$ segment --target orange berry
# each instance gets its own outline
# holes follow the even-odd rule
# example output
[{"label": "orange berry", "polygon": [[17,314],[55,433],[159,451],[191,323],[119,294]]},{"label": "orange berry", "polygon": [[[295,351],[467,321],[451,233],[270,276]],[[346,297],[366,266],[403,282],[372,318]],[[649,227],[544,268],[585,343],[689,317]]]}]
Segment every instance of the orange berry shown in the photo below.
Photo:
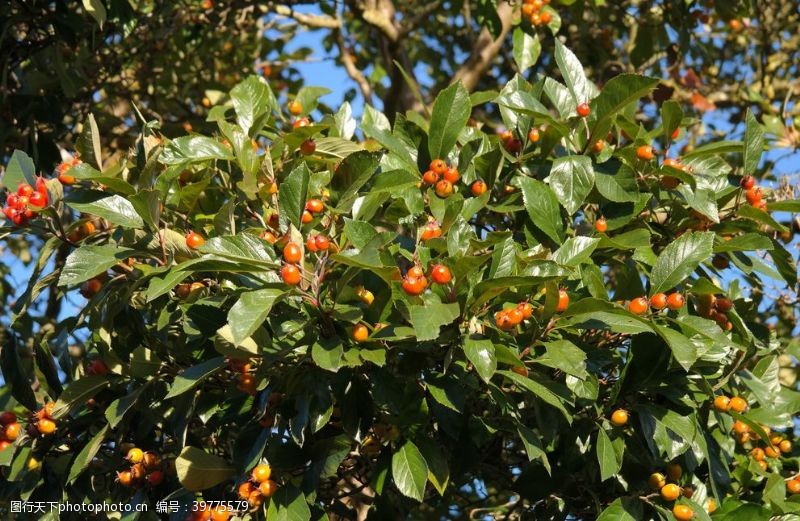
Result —
[{"label": "orange berry", "polygon": [[245,501],[249,498],[252,493],[257,489],[250,481],[246,481],[238,486],[237,491],[239,498]]},{"label": "orange berry", "polygon": [[756,182],[754,177],[751,175],[746,175],[742,179],[741,178],[740,185],[743,189],[748,190],[752,189],[755,185]]},{"label": "orange berry", "polygon": [[299,245],[293,242],[289,242],[283,249],[283,257],[286,262],[293,264],[299,263],[302,259],[302,251]]},{"label": "orange berry", "polygon": [[685,299],[683,295],[679,293],[675,292],[670,294],[667,298],[667,305],[670,310],[677,310],[683,307],[685,303]]},{"label": "orange berry", "polygon": [[756,447],[757,448],[753,448],[750,452],[751,457],[756,461],[760,461],[764,460],[765,456],[765,452],[762,448]]},{"label": "orange berry", "polygon": [[481,195],[487,191],[487,186],[485,182],[481,180],[477,180],[471,184],[471,191],[474,196],[477,197]]},{"label": "orange berry", "polygon": [[523,319],[527,319],[531,317],[532,315],[533,310],[533,306],[528,302],[522,302],[518,305],[518,309],[522,312],[523,318]]},{"label": "orange berry", "polygon": [[660,310],[664,309],[667,305],[667,298],[666,294],[662,293],[657,293],[651,297],[650,301],[650,305],[653,309]]},{"label": "orange berry", "polygon": [[446,198],[450,196],[453,192],[453,187],[452,183],[446,180],[441,180],[436,183],[435,188],[436,195],[442,198]]},{"label": "orange berry", "polygon": [[733,396],[730,401],[730,406],[732,410],[738,413],[741,413],[747,410],[748,405],[747,401],[743,398],[739,396]]},{"label": "orange berry", "polygon": [[648,484],[652,489],[657,490],[661,490],[666,484],[666,479],[664,475],[657,472],[650,475],[648,479]]},{"label": "orange berry", "polygon": [[790,494],[799,494],[800,492],[800,480],[795,479],[791,479],[786,482],[786,486],[787,490]]},{"label": "orange berry", "polygon": [[423,270],[422,269],[419,265],[415,265],[408,270],[407,275],[412,277],[416,277],[417,278],[422,277],[425,275]]},{"label": "orange berry", "polygon": [[559,294],[558,301],[556,311],[560,313],[565,312],[569,304],[569,296],[566,290],[560,289]]},{"label": "orange berry", "polygon": [[312,213],[321,213],[324,209],[324,204],[321,200],[317,199],[311,199],[306,202],[305,209],[306,210]]},{"label": "orange berry", "polygon": [[292,127],[294,129],[306,127],[310,126],[310,120],[305,117],[301,117],[303,118],[298,118],[293,122]]},{"label": "orange berry", "polygon": [[267,480],[259,485],[259,491],[261,495],[268,498],[272,496],[276,491],[278,487],[277,483],[272,480]]},{"label": "orange berry", "polygon": [[642,297],[638,297],[631,300],[628,305],[628,311],[636,315],[642,315],[647,311],[648,307],[648,302],[646,298]]},{"label": "orange berry", "polygon": [[783,440],[777,445],[779,446],[779,450],[784,453],[790,453],[792,450],[792,442],[788,440]]},{"label": "orange berry", "polygon": [[523,366],[512,366],[511,371],[520,375],[527,378],[529,375],[529,371],[526,366],[522,365]]},{"label": "orange berry", "polygon": [[746,199],[749,204],[756,206],[760,204],[762,199],[762,190],[758,187],[753,187],[745,192]]},{"label": "orange berry", "polygon": [[424,182],[429,185],[434,185],[439,179],[439,174],[438,174],[432,170],[429,170],[424,173],[422,177]]},{"label": "orange berry", "polygon": [[196,249],[202,246],[205,241],[203,237],[197,233],[191,230],[186,236],[186,245],[191,249]]},{"label": "orange berry", "polygon": [[251,475],[252,480],[257,483],[262,483],[266,481],[271,477],[272,473],[271,467],[266,464],[259,464],[252,470]]},{"label": "orange berry", "polygon": [[508,310],[507,313],[508,320],[513,327],[521,323],[524,318],[522,311],[518,308],[513,308],[515,309]]},{"label": "orange berry", "polygon": [[585,102],[580,104],[577,107],[577,114],[581,117],[585,117],[589,116],[591,110],[589,104]]},{"label": "orange berry", "polygon": [[447,165],[444,160],[440,159],[435,159],[429,164],[429,169],[438,175],[444,174],[447,169]]},{"label": "orange berry", "polygon": [[157,469],[160,465],[160,460],[158,456],[155,452],[149,451],[144,453],[143,460],[142,462],[147,470],[153,470]]},{"label": "orange berry", "polygon": [[441,264],[437,264],[432,267],[431,273],[431,278],[433,282],[441,285],[449,283],[452,279],[452,275],[448,267]]},{"label": "orange berry", "polygon": [[217,505],[211,512],[211,521],[229,521],[231,514],[231,510],[229,510],[227,506],[223,505]]},{"label": "orange berry", "polygon": [[299,116],[303,111],[303,106],[298,100],[294,100],[288,104],[288,110],[291,115],[295,116]]},{"label": "orange berry", "polygon": [[122,471],[117,473],[117,481],[122,485],[128,487],[132,485],[134,480],[130,471]]},{"label": "orange berry", "polygon": [[604,150],[606,143],[603,139],[595,141],[592,145],[592,150],[595,154],[599,154]]},{"label": "orange berry", "polygon": [[4,433],[8,441],[15,441],[18,437],[21,431],[21,427],[20,424],[16,422],[13,422],[6,425]]},{"label": "orange berry", "polygon": [[360,343],[364,342],[368,339],[369,335],[369,331],[366,325],[362,323],[357,323],[353,328],[352,332],[352,336],[353,340]]},{"label": "orange berry", "polygon": [[677,521],[690,521],[694,517],[694,513],[692,509],[688,506],[683,504],[675,504],[672,510],[673,515]]},{"label": "orange berry", "polygon": [[733,425],[733,429],[736,433],[740,434],[744,434],[749,432],[750,431],[750,427],[746,424],[740,420],[736,420]]},{"label": "orange berry", "polygon": [[610,419],[612,424],[618,427],[621,427],[627,424],[629,417],[628,412],[622,409],[617,409],[612,412]]},{"label": "orange berry", "polygon": [[731,400],[727,396],[719,395],[714,398],[713,405],[716,410],[720,412],[726,412],[730,409],[731,403],[730,405]]},{"label": "orange berry", "polygon": [[56,423],[52,420],[45,418],[39,419],[36,424],[36,427],[39,432],[44,435],[49,435],[55,432],[57,428]]},{"label": "orange berry", "polygon": [[706,504],[706,510],[709,514],[713,513],[716,509],[717,508],[716,501],[712,498],[708,498]]},{"label": "orange berry", "polygon": [[314,236],[309,236],[306,241],[306,251],[311,252],[316,252],[317,250],[316,244]]},{"label": "orange berry", "polygon": [[600,233],[604,233],[608,230],[608,226],[607,222],[604,217],[599,217],[595,222],[594,226],[596,231]]},{"label": "orange berry", "polygon": [[460,174],[459,174],[458,170],[452,167],[448,167],[443,174],[443,178],[452,184],[457,183],[460,178]]},{"label": "orange berry", "polygon": [[636,151],[637,158],[641,160],[648,161],[654,159],[654,154],[653,147],[648,145],[644,145],[638,147]]},{"label": "orange berry", "polygon": [[134,464],[142,462],[144,458],[144,453],[140,448],[134,447],[129,450],[126,455],[125,459],[131,463]]},{"label": "orange berry", "polygon": [[284,282],[289,285],[293,286],[299,284],[301,280],[301,275],[300,271],[296,265],[290,264],[285,264],[281,270],[281,277]]},{"label": "orange berry", "polygon": [[315,245],[318,250],[322,251],[327,250],[330,246],[330,240],[326,236],[322,235],[315,236]]},{"label": "orange berry", "polygon": [[767,446],[766,448],[765,446],[764,452],[765,456],[769,458],[775,458],[779,457],[780,454],[778,450],[771,446]]},{"label": "orange berry", "polygon": [[673,481],[678,481],[682,476],[683,472],[682,468],[679,464],[675,463],[667,464],[666,473],[668,478]]},{"label": "orange berry", "polygon": [[304,210],[301,217],[301,223],[306,224],[310,223],[313,219],[313,217],[312,213],[307,210]]},{"label": "orange berry", "polygon": [[423,293],[427,285],[427,281],[425,277],[416,277],[407,275],[404,279],[402,284],[402,288],[408,295],[417,296]]},{"label": "orange berry", "polygon": [[538,128],[531,128],[528,134],[528,139],[531,143],[535,143],[539,141],[540,139],[540,132]]},{"label": "orange berry", "polygon": [[679,486],[675,484],[668,484],[661,488],[660,493],[661,497],[666,501],[673,501],[680,497],[681,491]]}]

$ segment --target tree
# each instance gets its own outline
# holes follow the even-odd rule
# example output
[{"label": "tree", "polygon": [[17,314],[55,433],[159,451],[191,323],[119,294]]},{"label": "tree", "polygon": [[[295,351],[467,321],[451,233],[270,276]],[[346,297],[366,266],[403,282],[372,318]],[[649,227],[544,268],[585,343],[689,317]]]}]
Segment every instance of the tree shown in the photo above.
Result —
[{"label": "tree", "polygon": [[[51,167],[20,149],[9,155],[3,177],[6,223],[1,237],[9,250],[32,255],[33,275],[13,303],[7,279],[0,365],[5,382],[0,461],[3,500],[86,502],[150,507],[139,519],[158,519],[155,509],[179,505],[172,519],[306,519],[760,519],[798,513],[800,484],[793,429],[800,402],[796,386],[796,268],[791,217],[800,204],[790,183],[770,186],[773,164],[764,150],[790,145],[789,104],[728,94],[730,122],[743,121],[742,139],[712,136],[698,115],[710,102],[681,92],[676,67],[664,79],[581,61],[594,20],[623,12],[572,1],[558,5],[477,3],[476,38],[445,29],[459,7],[438,1],[408,17],[386,0],[301,12],[269,3],[269,11],[330,32],[331,43],[353,40],[387,47],[388,86],[362,74],[349,54],[341,60],[365,100],[381,95],[385,113],[367,103],[358,122],[348,101],[330,110],[318,101],[327,90],[303,85],[285,99],[263,75],[249,74],[196,110],[190,131],[180,132],[182,113],[160,114],[147,102],[135,107],[129,150],[99,117],[85,113],[76,156],[63,160],[52,177],[36,173]],[[463,60],[459,47],[499,33],[484,48],[497,55],[466,59],[467,69],[437,73],[423,95],[408,71],[436,56],[421,34],[437,35],[449,64]],[[654,43],[669,34],[642,34],[619,21],[607,37],[629,43],[606,50],[631,65],[661,71]],[[756,36],[764,23],[796,24],[796,13],[777,19],[784,3],[762,8],[759,21],[740,22],[745,6],[716,6],[731,41],[744,29]],[[689,15],[712,16],[705,7],[652,4],[691,35]],[[84,38],[115,29],[112,5],[89,1],[98,28],[85,28]],[[210,87],[201,79],[190,90],[196,99]],[[133,53],[127,59],[145,68],[150,62]],[[735,92],[723,74],[720,92]],[[502,83],[490,86],[493,67]],[[231,6],[223,19],[237,19]]]}]

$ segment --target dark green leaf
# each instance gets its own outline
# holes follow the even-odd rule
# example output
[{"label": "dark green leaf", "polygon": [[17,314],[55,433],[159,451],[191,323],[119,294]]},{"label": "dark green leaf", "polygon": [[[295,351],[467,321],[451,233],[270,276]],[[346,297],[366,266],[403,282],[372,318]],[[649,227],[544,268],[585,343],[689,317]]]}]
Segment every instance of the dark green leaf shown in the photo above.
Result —
[{"label": "dark green leaf", "polygon": [[670,290],[685,280],[701,263],[711,258],[714,236],[714,232],[693,232],[684,234],[676,240],[670,243],[661,253],[651,273],[651,282],[650,295]]},{"label": "dark green leaf", "polygon": [[286,178],[280,186],[279,197],[279,204],[281,213],[298,229],[302,226],[301,219],[302,214],[306,200],[310,173],[305,163],[300,163]]},{"label": "dark green leaf", "polygon": [[116,195],[109,195],[104,192],[93,191],[70,192],[65,198],[66,204],[77,211],[97,216],[107,220],[114,224],[127,228],[142,228],[145,223],[129,199]]},{"label": "dark green leaf", "polygon": [[107,271],[110,268],[119,262],[128,258],[134,250],[108,245],[100,246],[82,246],[71,253],[67,258],[59,279],[58,286],[71,286],[85,281]]},{"label": "dark green leaf", "polygon": [[464,338],[464,351],[468,360],[472,363],[481,379],[487,382],[492,378],[497,368],[497,361],[495,355],[495,350],[493,342],[488,339],[473,338],[472,335]]},{"label": "dark green leaf", "polygon": [[564,225],[557,197],[547,185],[540,181],[526,177],[516,177],[513,183],[521,188],[526,210],[533,225],[544,233],[557,244],[563,240],[564,232]]},{"label": "dark green leaf", "polygon": [[438,93],[433,105],[429,132],[428,145],[431,158],[446,158],[455,144],[459,134],[465,126],[471,113],[471,105],[468,92],[459,81]]},{"label": "dark green leaf", "polygon": [[226,364],[223,357],[215,357],[186,369],[179,373],[172,384],[168,393],[164,399],[172,398],[191,390],[196,387]]},{"label": "dark green leaf", "polygon": [[548,180],[553,192],[570,215],[574,214],[580,207],[594,186],[595,175],[591,160],[588,156],[573,156],[558,157],[553,163]]}]

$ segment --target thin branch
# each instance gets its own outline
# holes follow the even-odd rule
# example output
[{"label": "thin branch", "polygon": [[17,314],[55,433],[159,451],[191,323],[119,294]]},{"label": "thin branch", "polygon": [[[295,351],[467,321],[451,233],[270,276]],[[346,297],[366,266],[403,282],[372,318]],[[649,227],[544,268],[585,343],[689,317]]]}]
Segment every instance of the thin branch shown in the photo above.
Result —
[{"label": "thin branch", "polygon": [[372,88],[364,74],[357,68],[355,61],[352,56],[348,51],[345,42],[344,37],[340,29],[334,32],[340,56],[341,61],[348,75],[352,79],[356,82],[366,103],[372,106]]},{"label": "thin branch", "polygon": [[468,91],[474,90],[483,74],[487,71],[499,53],[506,37],[511,28],[513,15],[513,7],[507,3],[503,3],[497,7],[497,13],[502,23],[501,33],[496,40],[488,29],[484,28],[480,33],[473,46],[473,50],[469,58],[456,72],[453,78],[453,83],[460,80]]},{"label": "thin branch", "polygon": [[308,27],[315,28],[322,28],[339,29],[341,26],[341,19],[323,15],[314,15],[297,12],[285,5],[276,5],[273,9],[276,14],[294,19],[299,23]]}]

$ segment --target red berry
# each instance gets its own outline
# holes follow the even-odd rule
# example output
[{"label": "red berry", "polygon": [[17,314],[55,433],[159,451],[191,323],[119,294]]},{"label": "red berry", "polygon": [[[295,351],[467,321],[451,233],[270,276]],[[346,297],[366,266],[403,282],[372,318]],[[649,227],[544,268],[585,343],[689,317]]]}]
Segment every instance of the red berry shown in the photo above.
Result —
[{"label": "red berry", "polygon": [[441,264],[437,264],[432,267],[431,273],[431,278],[435,283],[440,284],[448,284],[452,279],[452,275],[448,267]]},{"label": "red berry", "polygon": [[584,103],[579,104],[577,108],[577,112],[580,117],[585,117],[589,116],[590,112],[590,107],[588,103],[584,102]]},{"label": "red berry", "polygon": [[17,193],[20,196],[27,196],[29,197],[34,191],[33,187],[27,183],[23,183],[18,186]]}]

